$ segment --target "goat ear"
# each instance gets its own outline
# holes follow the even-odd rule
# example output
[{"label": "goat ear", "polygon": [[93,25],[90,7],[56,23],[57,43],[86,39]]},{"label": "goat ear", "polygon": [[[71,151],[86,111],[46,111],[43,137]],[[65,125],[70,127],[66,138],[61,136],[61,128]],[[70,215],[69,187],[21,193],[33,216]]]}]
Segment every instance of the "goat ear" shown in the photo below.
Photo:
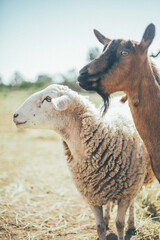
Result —
[{"label": "goat ear", "polygon": [[147,48],[149,47],[153,40],[155,36],[155,25],[151,23],[151,24],[148,25],[143,35],[142,39],[140,43],[141,46],[146,49]]},{"label": "goat ear", "polygon": [[99,42],[103,44],[103,45],[107,45],[111,40],[107,38],[97,30],[95,29],[94,28],[94,33]]},{"label": "goat ear", "polygon": [[70,97],[68,95],[65,95],[55,98],[52,99],[52,103],[55,109],[59,111],[63,111],[67,109],[71,101]]}]

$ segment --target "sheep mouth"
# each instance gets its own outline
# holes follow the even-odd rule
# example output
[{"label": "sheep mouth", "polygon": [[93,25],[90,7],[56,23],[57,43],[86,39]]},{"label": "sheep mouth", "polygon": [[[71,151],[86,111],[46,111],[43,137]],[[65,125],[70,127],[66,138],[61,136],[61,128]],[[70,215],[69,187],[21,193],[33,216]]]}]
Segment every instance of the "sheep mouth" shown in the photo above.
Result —
[{"label": "sheep mouth", "polygon": [[18,122],[17,121],[16,126],[22,125],[28,122],[26,121],[22,122]]}]

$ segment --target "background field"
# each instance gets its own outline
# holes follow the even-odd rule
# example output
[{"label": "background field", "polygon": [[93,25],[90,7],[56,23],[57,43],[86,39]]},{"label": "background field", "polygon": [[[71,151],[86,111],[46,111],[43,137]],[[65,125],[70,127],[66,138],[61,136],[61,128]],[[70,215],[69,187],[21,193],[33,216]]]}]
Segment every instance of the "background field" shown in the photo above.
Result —
[{"label": "background field", "polygon": [[[63,149],[61,145],[59,136],[52,131],[42,130],[17,130],[12,121],[12,116],[15,111],[21,104],[34,90],[8,91],[0,91],[0,239],[7,240],[11,239],[15,240],[24,239],[44,240],[49,239],[60,240],[92,240],[96,239],[96,229],[94,219],[91,211],[72,183],[63,153]],[[160,239],[160,185],[156,181],[145,189],[144,187],[138,196],[135,204],[136,208],[136,216],[137,236],[132,237],[132,239]],[[114,223],[116,209],[113,210],[109,233],[116,233]],[[100,103],[100,99],[92,93],[91,98],[96,104]],[[111,234],[107,239],[116,239],[115,235]]]}]

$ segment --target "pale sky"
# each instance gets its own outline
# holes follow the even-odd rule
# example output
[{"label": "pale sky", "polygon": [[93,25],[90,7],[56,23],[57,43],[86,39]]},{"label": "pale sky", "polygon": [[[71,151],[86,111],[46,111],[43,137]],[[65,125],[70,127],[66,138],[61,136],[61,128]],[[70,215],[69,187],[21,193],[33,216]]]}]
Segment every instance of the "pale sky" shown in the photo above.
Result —
[{"label": "pale sky", "polygon": [[[149,50],[149,53],[153,52],[156,53],[160,48],[160,0],[136,0],[132,1],[126,0],[122,0],[118,1],[114,0],[110,1],[106,0],[82,0],[78,1],[74,0],[0,0],[0,74],[5,82],[9,81],[14,72],[18,71],[27,79],[34,80],[38,74],[47,74],[52,76],[57,73],[63,73],[74,68],[80,70],[86,63],[86,57],[88,49],[96,46],[102,49],[102,47],[93,34],[93,29],[96,28],[109,38],[116,38],[131,39],[140,41],[147,25],[152,22],[156,25],[156,36]],[[160,69],[160,57],[154,61]]]}]

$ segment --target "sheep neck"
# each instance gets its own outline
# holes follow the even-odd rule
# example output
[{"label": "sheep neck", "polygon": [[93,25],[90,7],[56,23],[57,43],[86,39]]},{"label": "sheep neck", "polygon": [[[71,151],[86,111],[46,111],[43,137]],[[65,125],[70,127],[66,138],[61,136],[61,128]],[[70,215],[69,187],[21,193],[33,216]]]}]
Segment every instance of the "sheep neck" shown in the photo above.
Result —
[{"label": "sheep neck", "polygon": [[[78,107],[67,114],[68,115],[66,121],[69,119],[71,120],[66,123],[67,127],[63,128],[61,128],[59,133],[62,137],[63,141],[63,145],[65,152],[66,157],[67,155],[67,162],[71,162],[73,159],[75,163],[80,161],[84,161],[85,163],[86,159],[87,159],[91,158],[93,148],[90,147],[90,144],[97,145],[95,144],[99,142],[98,141],[97,137],[99,133],[99,141],[104,133],[102,132],[106,132],[106,128],[104,131],[104,124],[101,118],[96,113],[96,111],[93,106],[87,105],[87,102],[86,105],[85,105],[81,103],[77,103]],[[90,152],[88,151],[90,148]],[[89,160],[92,161],[91,159]]]},{"label": "sheep neck", "polygon": [[76,113],[72,111],[71,113],[70,111],[66,114],[67,116],[68,117],[64,116],[63,118],[63,122],[65,122],[65,128],[64,126],[59,128],[57,132],[60,134],[63,140],[63,144],[65,152],[65,154],[67,157],[68,161],[72,160],[76,158],[82,158],[84,155],[84,147],[81,143],[80,135],[81,127],[81,122],[79,118],[78,120],[78,116],[80,115],[78,112]]},{"label": "sheep neck", "polygon": [[[73,117],[66,117],[73,120],[68,123],[67,128],[61,129],[61,135],[63,139],[63,145],[65,152],[66,157],[67,155],[67,162],[73,166],[77,163],[83,162],[84,166],[90,162],[93,167],[96,167],[97,163],[101,161],[101,157],[100,156],[102,152],[108,155],[108,156],[113,154],[113,150],[115,146],[117,140],[113,137],[116,133],[116,128],[113,128],[107,125],[99,115],[99,113],[95,109],[90,106],[80,104],[76,110],[69,116]],[[75,120],[73,116],[77,116]]]}]

